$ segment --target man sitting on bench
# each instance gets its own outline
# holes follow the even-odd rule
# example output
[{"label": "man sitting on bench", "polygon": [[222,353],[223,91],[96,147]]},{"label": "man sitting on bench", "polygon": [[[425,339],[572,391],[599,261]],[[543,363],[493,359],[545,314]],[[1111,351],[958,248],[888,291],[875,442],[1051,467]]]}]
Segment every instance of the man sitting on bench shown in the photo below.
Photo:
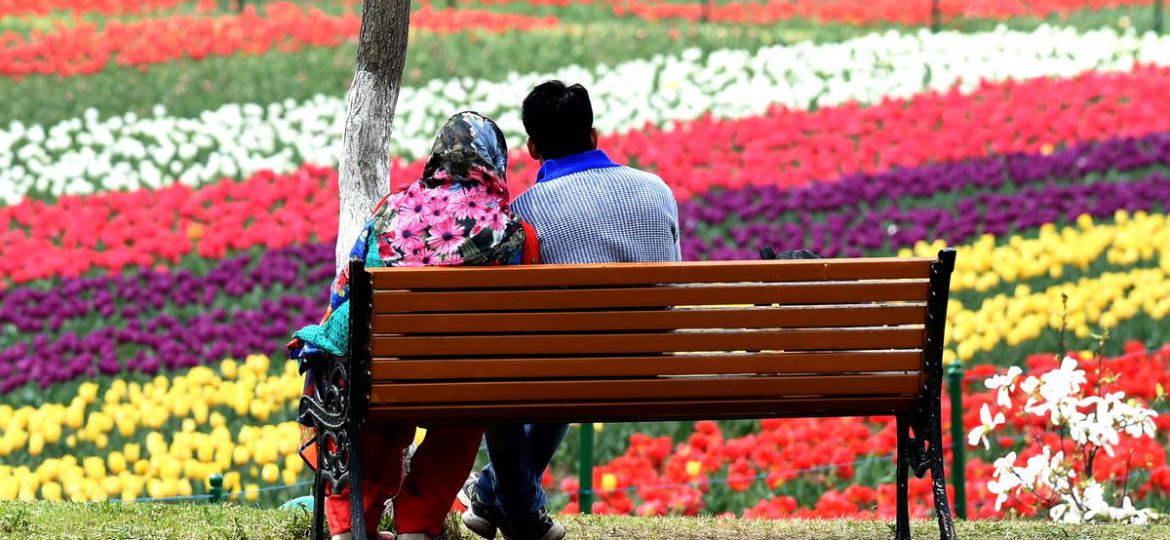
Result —
[{"label": "man sitting on bench", "polygon": [[[548,81],[536,87],[523,101],[522,119],[529,138],[527,144],[530,155],[542,163],[534,186],[515,199],[511,208],[537,231],[542,262],[552,264],[677,261],[681,259],[677,203],[670,188],[658,176],[614,163],[598,146],[598,133],[593,127],[593,110],[587,90],[579,84],[567,86],[562,81]],[[468,508],[462,518],[467,527],[484,538],[494,538],[498,528],[510,540],[559,540],[565,536],[564,528],[551,520],[544,508],[547,499],[539,481],[568,430],[565,424],[510,424],[489,427],[485,436],[491,463],[469,479],[459,497]]]}]

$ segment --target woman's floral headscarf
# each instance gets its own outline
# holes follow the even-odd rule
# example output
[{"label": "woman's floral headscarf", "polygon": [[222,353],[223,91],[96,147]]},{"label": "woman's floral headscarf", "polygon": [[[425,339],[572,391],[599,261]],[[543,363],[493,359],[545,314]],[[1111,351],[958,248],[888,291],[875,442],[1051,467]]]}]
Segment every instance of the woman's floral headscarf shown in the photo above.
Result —
[{"label": "woman's floral headscarf", "polygon": [[[473,112],[462,112],[450,118],[441,129],[421,178],[383,200],[359,235],[350,254],[351,260],[364,261],[367,268],[394,266],[469,266],[519,262],[526,236],[520,220],[509,210],[509,195],[504,178],[507,166],[507,148],[502,133],[492,120]],[[302,368],[321,354],[344,355],[348,340],[349,268],[347,264],[332,285],[329,307],[321,325],[307,326],[296,332],[289,346],[290,357],[302,361]]]},{"label": "woman's floral headscarf", "polygon": [[492,120],[473,112],[462,112],[448,119],[436,139],[422,177],[403,190],[390,195],[375,213],[370,228],[373,235],[367,261],[375,255],[384,266],[438,266],[481,265],[498,263],[515,254],[524,243],[520,220],[509,210],[509,194],[505,181],[507,166],[507,151],[503,134]]}]

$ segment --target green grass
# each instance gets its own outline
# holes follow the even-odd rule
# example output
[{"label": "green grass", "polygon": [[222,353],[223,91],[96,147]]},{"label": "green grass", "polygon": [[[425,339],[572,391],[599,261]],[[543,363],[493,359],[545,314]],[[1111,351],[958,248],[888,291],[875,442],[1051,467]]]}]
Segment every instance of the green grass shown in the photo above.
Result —
[{"label": "green grass", "polygon": [[[305,511],[264,510],[234,505],[209,505],[14,503],[0,503],[0,538],[113,540],[145,538],[158,539],[201,539],[298,540],[306,537],[309,521]],[[893,538],[893,522],[841,520],[809,521],[752,521],[705,518],[656,518],[561,516],[571,539],[748,539],[828,540],[833,539],[868,540]],[[958,537],[967,540],[1046,540],[1050,539],[1085,540],[1152,540],[1170,537],[1170,525],[1131,527],[1108,525],[1057,525],[1040,522],[1006,521],[958,522]],[[916,538],[937,537],[936,523],[929,521],[914,522],[913,531]],[[469,532],[461,530],[444,534],[444,540],[473,540]]]}]

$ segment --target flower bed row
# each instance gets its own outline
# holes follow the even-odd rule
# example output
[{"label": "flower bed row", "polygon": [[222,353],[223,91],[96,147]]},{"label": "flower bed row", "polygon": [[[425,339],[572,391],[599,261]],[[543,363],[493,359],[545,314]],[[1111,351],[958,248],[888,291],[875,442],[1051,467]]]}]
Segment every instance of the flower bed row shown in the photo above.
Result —
[{"label": "flower bed row", "polygon": [[[1170,163],[1170,139],[1162,135],[1085,146],[1047,156],[1024,156],[844,178],[838,190],[812,186],[787,192],[770,187],[718,193],[680,205],[686,259],[752,259],[759,247],[818,249],[829,256],[902,249],[928,238],[941,238],[952,244],[964,243],[981,234],[1023,230],[1086,213],[1102,219],[1119,210],[1165,211],[1170,193],[1166,176],[1159,173],[1125,182],[1094,181],[1086,175],[1130,170]],[[0,258],[0,271],[16,283],[56,276],[76,276],[95,268],[117,271],[128,266],[152,267],[160,263],[173,264],[188,253],[212,259],[257,246],[276,248],[312,241],[327,242],[336,235],[336,214],[328,210],[336,201],[336,174],[333,170],[307,167],[291,175],[259,174],[242,183],[223,182],[195,191],[183,186],[124,194],[113,193],[86,198],[64,198],[58,204],[26,203],[0,211],[10,225],[3,253],[37,252],[42,255],[37,265],[24,264],[19,257]],[[970,195],[938,201],[930,208],[878,207],[883,201],[900,200],[904,204],[942,192],[965,192]],[[1020,207],[1019,192],[1030,202]]]},{"label": "flower bed row", "polygon": [[200,275],[184,269],[160,272],[145,271],[113,277],[64,279],[51,289],[25,288],[0,291],[0,325],[10,325],[26,338],[5,340],[6,344],[0,351],[0,395],[31,382],[43,387],[84,377],[132,372],[155,374],[160,370],[199,365],[227,356],[239,358],[251,353],[276,351],[295,327],[317,321],[325,304],[326,289],[334,274],[330,246],[309,244],[268,252],[258,257],[240,256],[227,259]]},{"label": "flower bed row", "polygon": [[77,322],[93,319],[93,326],[79,328],[87,332],[97,327],[137,320],[146,322],[160,314],[186,311],[189,307],[202,310],[249,305],[282,292],[325,292],[320,288],[333,278],[332,251],[323,244],[302,244],[280,249],[232,256],[221,260],[197,261],[211,263],[211,268],[195,273],[183,264],[174,269],[162,266],[155,269],[110,276],[60,279],[51,288],[29,287],[0,290],[0,325],[10,325],[18,332],[26,336],[78,330]]},{"label": "flower bed row", "polygon": [[193,8],[200,11],[213,10],[219,8],[219,0],[136,0],[0,0],[0,19],[7,17],[45,16],[58,12],[69,12],[75,14],[89,13],[109,16],[168,10],[187,4],[194,4]]},{"label": "flower bed row", "polygon": [[[0,392],[9,392],[33,382],[42,387],[90,376],[134,372],[154,374],[160,370],[201,365],[229,356],[274,352],[293,329],[319,317],[325,289],[334,274],[329,244],[313,244],[272,251],[254,261],[249,257],[230,258],[199,276],[184,270],[131,274],[108,278],[76,278],[64,280],[49,289],[20,287],[0,292],[1,322],[28,334],[28,339],[10,339],[0,351]],[[1062,323],[1060,295],[1068,295],[1068,325],[1072,334],[1085,339],[1093,327],[1111,329],[1142,317],[1155,321],[1170,319],[1170,226],[1166,214],[1116,212],[1114,224],[1095,225],[1086,213],[1074,225],[1060,230],[1047,223],[1033,239],[1030,232],[996,242],[986,234],[973,244],[959,247],[961,262],[954,279],[952,305],[948,316],[947,357],[970,361],[1006,345],[1015,347],[1045,335],[1053,336]],[[1137,330],[1144,339],[1170,339],[1166,331]],[[942,244],[915,246],[917,254],[931,256]],[[1136,206],[1147,200],[1140,197],[1128,199]]]},{"label": "flower bed row", "polygon": [[[83,384],[64,402],[14,408],[0,404],[0,421],[7,427],[0,439],[0,499],[37,498],[83,501],[206,494],[206,479],[213,473],[227,473],[228,490],[257,493],[262,486],[295,485],[307,477],[296,453],[300,433],[288,419],[301,392],[300,378],[293,363],[273,371],[268,358],[254,354],[241,363],[231,360],[142,383],[113,379]],[[893,486],[888,483],[896,441],[892,417],[868,418],[763,420],[757,429],[744,436],[726,436],[715,422],[697,422],[694,434],[682,441],[639,434],[630,438],[628,451],[593,471],[597,513],[653,515],[728,512],[748,518],[890,517]],[[1104,361],[1112,376],[1106,391],[1124,390],[1128,397],[1146,402],[1157,398],[1157,385],[1170,385],[1170,348],[1147,353],[1134,343],[1128,355]],[[1099,463],[1098,475],[1115,479],[1131,461],[1150,472],[1133,487],[1139,497],[1170,495],[1164,443],[1145,440]],[[967,465],[968,496],[978,517],[1001,516],[1024,505],[1012,500],[1002,510],[989,503],[995,496],[986,486],[993,468],[980,449]],[[964,428],[981,426],[980,406],[997,402],[996,392],[966,383]],[[560,479],[545,474],[555,500],[569,500],[561,512],[577,512],[578,482],[570,475]],[[929,484],[913,481],[911,489],[915,516],[926,516],[930,507]],[[1039,375],[1057,366],[1049,354],[1027,359],[1028,369]],[[968,382],[996,373],[993,366],[975,366],[969,373]],[[1001,442],[1025,450],[1032,447],[1017,439],[1006,438]],[[1170,419],[1165,414],[1156,420],[1160,429],[1170,428]],[[1097,361],[1086,356],[1079,364],[1090,371]],[[944,419],[949,418],[949,399],[943,399]],[[824,492],[808,497],[807,488]]]},{"label": "flower bed row", "polygon": [[155,374],[161,371],[198,366],[223,357],[240,357],[259,351],[270,353],[280,350],[294,329],[320,321],[323,294],[308,297],[290,295],[263,301],[257,309],[217,309],[182,319],[169,315],[159,315],[146,322],[136,321],[123,327],[108,326],[82,335],[67,333],[54,340],[42,334],[35,337],[29,345],[20,343],[4,350],[0,368],[0,392],[8,392],[31,382],[44,386],[100,374],[137,373]]},{"label": "flower bed row", "polygon": [[29,499],[88,501],[189,496],[208,492],[207,479],[211,474],[224,474],[227,492],[246,491],[248,501],[259,497],[258,484],[293,485],[304,479],[304,463],[296,452],[300,443],[298,423],[290,421],[301,392],[301,378],[294,363],[286,363],[282,369],[271,370],[269,358],[255,354],[239,362],[228,358],[213,368],[197,367],[168,378],[161,376],[142,384],[115,378],[82,384],[67,402],[15,408],[0,404],[0,419],[6,428],[0,440],[0,500]]},{"label": "flower bed row", "polygon": [[1044,147],[1170,131],[1170,118],[1157,118],[1156,105],[1170,98],[1164,90],[1170,79],[1170,70],[1141,66],[1128,74],[1089,73],[1067,80],[1036,79],[984,85],[973,94],[929,92],[906,100],[891,100],[869,107],[844,105],[809,112],[778,108],[763,116],[739,120],[704,120],[682,123],[669,130],[651,127],[619,138],[603,139],[603,147],[619,158],[655,172],[667,180],[681,201],[716,187],[737,188],[752,185],[802,186],[817,181],[836,179],[844,175],[1017,152],[1039,153]]},{"label": "flower bed row", "polygon": [[[1073,30],[1043,27],[1031,32],[1000,30],[978,34],[884,33],[837,43],[768,47],[757,51],[721,50],[705,55],[695,48],[677,56],[660,56],[592,69],[576,66],[549,73],[531,73],[501,81],[452,79],[401,90],[392,153],[405,160],[426,156],[435,130],[453,111],[474,108],[499,120],[508,140],[515,146],[525,139],[518,108],[523,95],[533,86],[552,77],[581,82],[589,87],[597,115],[595,125],[603,133],[618,133],[648,125],[665,126],[676,120],[691,120],[707,114],[720,118],[741,118],[764,114],[780,104],[788,111],[877,103],[924,92],[956,89],[963,94],[990,92],[980,82],[1130,70],[1136,62],[1164,62],[1170,59],[1170,38],[1138,37],[1107,30],[1079,33]],[[241,178],[266,168],[285,173],[304,163],[335,164],[340,152],[346,107],[344,98],[320,95],[307,102],[277,102],[266,106],[231,104],[190,119],[171,116],[161,106],[146,118],[133,114],[100,118],[96,112],[51,126],[13,124],[0,131],[0,184],[10,186],[0,194],[11,205],[28,196],[37,198],[166,185],[178,180],[195,186],[227,176]],[[325,39],[335,39],[339,34],[325,30]]]},{"label": "flower bed row", "polygon": [[[564,6],[579,4],[608,6],[617,16],[630,16],[649,21],[677,20],[769,25],[791,20],[811,20],[823,23],[842,23],[860,25],[883,25],[892,24],[926,26],[932,23],[932,3],[928,1],[880,0],[765,0],[718,2],[709,6],[702,2],[681,2],[666,0],[475,0],[474,5],[526,5],[535,7]],[[1079,12],[1124,7],[1148,6],[1149,0],[987,0],[976,2],[965,0],[942,0],[939,4],[940,14],[945,22],[957,19],[981,19],[1004,20],[1016,17],[1042,18]],[[424,5],[441,3],[433,0],[423,0]]]},{"label": "flower bed row", "polygon": [[1046,333],[1055,338],[1061,325],[1062,303],[1067,299],[1067,322],[1069,333],[1080,339],[1088,339],[1097,329],[1112,330],[1127,321],[1143,315],[1163,327],[1170,314],[1170,258],[1163,257],[1159,267],[1104,273],[1098,276],[1085,277],[1045,288],[1036,292],[1026,286],[1018,286],[1010,293],[1001,293],[983,299],[976,305],[965,305],[953,300],[948,313],[948,330],[946,342],[962,361],[970,360],[978,353],[991,351],[1003,345],[1017,347]]},{"label": "flower bed row", "polygon": [[[931,2],[896,0],[769,0],[762,2],[740,2],[722,3],[709,8],[699,3],[678,3],[661,0],[611,0],[617,15],[629,14],[646,20],[681,19],[690,21],[709,20],[715,22],[761,24],[773,24],[794,19],[811,19],[823,22],[838,22],[867,25],[894,24],[926,26],[932,24],[932,6]],[[1081,10],[1094,10],[1126,6],[1148,5],[1148,0],[1032,0],[1025,2],[1014,0],[995,0],[975,2],[964,0],[944,0],[939,3],[940,14],[945,20],[960,19],[992,19],[1001,20],[1013,17],[1033,17],[1042,18],[1056,14],[1067,14]]]},{"label": "flower bed row", "polygon": [[[33,32],[27,36],[14,32],[0,33],[0,75],[8,77],[55,74],[61,76],[91,75],[113,65],[142,67],[187,58],[198,60],[210,56],[227,56],[237,54],[262,54],[271,50],[293,50],[307,46],[336,46],[357,37],[361,22],[359,14],[330,15],[318,9],[287,2],[266,3],[262,13],[250,4],[241,13],[211,17],[182,15],[159,19],[144,19],[130,22],[108,21],[102,28],[88,22],[69,27],[60,27],[47,33]],[[557,24],[555,17],[540,17],[475,10],[432,9],[428,7],[412,12],[411,29],[439,32],[456,32],[471,30],[499,33],[515,30],[549,29]]]},{"label": "flower bed row", "polygon": [[[1091,74],[1069,80],[1042,79],[985,87],[972,95],[926,93],[906,101],[889,101],[867,108],[848,106],[825,108],[812,112],[779,110],[765,116],[741,120],[697,120],[664,132],[655,128],[603,138],[602,145],[615,159],[658,172],[683,200],[717,187],[771,186],[786,187],[805,185],[815,179],[834,180],[845,174],[879,171],[898,166],[916,166],[938,160],[980,157],[999,152],[1048,151],[1056,144],[1170,130],[1170,117],[1150,112],[1161,103],[1170,107],[1170,95],[1162,90],[1170,79],[1170,68],[1142,68],[1128,74]],[[55,205],[30,200],[0,210],[0,253],[40,253],[40,265],[25,265],[18,257],[0,257],[0,277],[19,282],[61,275],[78,275],[92,268],[119,269],[132,264],[147,266],[194,252],[211,257],[261,244],[275,248],[309,240],[328,241],[334,237],[335,171],[308,166],[287,177],[263,173],[241,183],[222,181],[196,190],[183,186],[64,199]],[[509,177],[515,193],[530,183],[535,171],[534,161],[513,151]],[[891,208],[881,220],[905,220],[904,247],[926,237],[914,220]],[[396,164],[391,177],[399,183],[417,177],[423,163]],[[886,226],[864,232],[854,245],[881,247]],[[701,256],[699,240],[688,234],[687,254]],[[955,230],[963,234],[976,233],[967,226]],[[1087,209],[1071,207],[1078,215]]]},{"label": "flower bed row", "polygon": [[306,166],[288,175],[260,172],[241,183],[227,180],[195,190],[180,184],[157,190],[141,190],[127,193],[113,192],[87,197],[66,197],[53,204],[29,201],[16,206],[0,208],[0,223],[7,223],[7,231],[0,240],[0,254],[39,253],[37,264],[28,264],[14,256],[0,258],[0,274],[18,283],[36,279],[79,276],[95,268],[117,272],[131,266],[150,267],[166,262],[172,264],[189,253],[216,260],[231,252],[261,246],[272,249],[313,241],[328,242],[336,237],[337,172],[332,169]]},{"label": "flower bed row", "polygon": [[[681,201],[718,187],[737,188],[753,185],[799,186],[852,174],[1015,152],[1039,152],[1045,147],[1170,130],[1170,118],[1156,113],[1159,107],[1170,106],[1170,95],[1163,91],[1170,78],[1170,68],[1140,67],[1129,73],[1087,73],[1072,79],[1036,79],[983,85],[970,96],[956,90],[944,93],[929,92],[904,100],[887,100],[869,107],[851,104],[811,111],[777,108],[762,116],[733,120],[708,118],[678,123],[666,129],[649,126],[643,130],[602,137],[601,144],[615,159],[656,172],[667,180]],[[532,183],[536,166],[524,153],[513,151],[509,179],[516,193]],[[418,177],[422,161],[398,165],[392,178],[399,183]],[[211,157],[212,169],[191,180],[195,183],[208,180],[226,159]],[[78,178],[72,192],[93,190],[95,186]],[[143,161],[154,177],[162,176],[151,162]],[[213,145],[211,137],[202,135],[203,146]],[[200,151],[198,146],[189,143],[187,153]],[[13,168],[18,178],[25,176],[22,168]],[[122,172],[132,167],[128,163],[117,166]],[[5,198],[20,197],[19,190]],[[171,145],[164,152],[178,151]]]},{"label": "flower bed row", "polygon": [[[828,256],[854,256],[909,247],[920,241],[940,239],[952,245],[966,243],[983,234],[1002,235],[1010,232],[1033,229],[1047,223],[1070,222],[1081,214],[1104,219],[1119,210],[1167,211],[1170,201],[1166,176],[1162,171],[1139,177],[1142,171],[1170,166],[1170,135],[1156,134],[1143,137],[1084,144],[1048,154],[1021,154],[914,168],[901,168],[882,173],[849,175],[833,183],[815,183],[801,188],[785,189],[775,186],[753,186],[735,190],[716,190],[680,204],[685,259],[741,259],[754,257],[760,248],[816,250]],[[1108,178],[1123,173],[1122,182]]]},{"label": "flower bed row", "polygon": [[[715,422],[698,422],[690,438],[676,442],[667,437],[631,436],[626,453],[593,471],[596,499],[592,511],[604,514],[666,515],[730,510],[736,515],[758,519],[850,517],[892,519],[895,507],[891,457],[896,447],[896,432],[892,417],[875,418],[763,420],[759,429],[742,437],[725,437]],[[1096,473],[1103,479],[1124,478],[1127,467],[1143,468],[1151,474],[1137,477],[1131,485],[1136,498],[1170,495],[1170,470],[1167,466],[1165,440],[1144,438],[1126,444],[1113,457],[1102,454]],[[1170,384],[1170,348],[1148,353],[1138,344],[1130,344],[1130,353],[1104,362],[1107,370],[1115,379],[1104,385],[1102,392],[1125,391],[1127,397],[1150,403],[1158,398],[1157,387]],[[995,495],[987,488],[994,467],[981,451],[967,463],[967,499],[973,502],[973,517],[1003,517],[1013,510],[1027,509],[1027,500],[1016,500],[1002,509],[994,504]],[[996,402],[996,393],[967,383],[964,398],[964,428],[971,429],[982,424],[979,410],[983,404]],[[926,518],[932,508],[929,482],[911,480],[912,514]],[[1058,367],[1053,355],[1036,355],[1026,361],[1033,374],[1043,374]],[[577,512],[578,479],[569,476],[560,481],[561,490],[570,494],[570,502],[562,511]],[[1036,451],[1035,442],[1006,436],[1001,443],[1026,451]],[[1088,384],[1095,384],[1097,360],[1082,356],[1077,364],[1091,373]],[[949,447],[949,399],[943,398],[944,446]],[[996,373],[993,366],[974,367],[968,380]],[[1160,430],[1170,429],[1170,414],[1156,418]],[[811,499],[801,488],[814,493]],[[1032,507],[1027,516],[1040,509]]]},{"label": "flower bed row", "polygon": [[[88,77],[68,77],[32,75],[0,85],[0,101],[7,105],[2,127],[7,129],[10,119],[47,126],[83,116],[90,107],[101,111],[104,117],[132,112],[148,117],[156,105],[164,105],[172,116],[193,118],[227,104],[305,102],[319,94],[338,96],[345,94],[353,74],[357,43],[345,42],[337,47],[310,47],[291,52],[274,50],[262,55],[210,56],[198,61],[187,58],[154,65],[144,71],[136,67],[113,66]],[[809,39],[807,34],[791,35],[779,28],[749,26],[730,28],[713,25],[690,25],[682,29],[672,29],[670,25],[610,24],[576,25],[569,31],[512,32],[504,34],[473,32],[454,34],[411,32],[402,84],[419,87],[434,79],[466,78],[496,81],[507,80],[512,72],[552,73],[568,65],[594,66],[649,58],[656,54],[676,55],[691,47],[709,51],[734,47],[752,50],[778,43]],[[840,41],[864,33],[857,27],[836,26],[817,28],[817,40]],[[1079,28],[1090,31],[1099,25],[1084,25]]]}]

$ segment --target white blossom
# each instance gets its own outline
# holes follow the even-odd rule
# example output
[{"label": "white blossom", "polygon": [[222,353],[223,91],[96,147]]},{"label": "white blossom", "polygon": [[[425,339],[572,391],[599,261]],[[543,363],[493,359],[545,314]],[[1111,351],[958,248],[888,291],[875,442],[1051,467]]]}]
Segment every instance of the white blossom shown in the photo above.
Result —
[{"label": "white blossom", "polygon": [[[1124,392],[1110,392],[1099,396],[1086,394],[1087,377],[1075,359],[1065,358],[1058,367],[1038,377],[1030,376],[1020,383],[1020,389],[1030,397],[1023,413],[1045,418],[1050,428],[1067,435],[1075,445],[1072,456],[1093,456],[1085,450],[1091,445],[1113,456],[1123,434],[1135,438],[1156,436],[1156,412],[1126,398]],[[994,461],[992,478],[987,485],[989,492],[996,495],[995,507],[999,511],[1010,496],[1024,491],[1053,493],[1058,501],[1049,509],[1049,518],[1054,521],[1073,523],[1105,521],[1143,525],[1160,517],[1154,510],[1135,508],[1129,496],[1121,496],[1118,507],[1109,502],[1118,498],[1107,493],[1106,487],[1068,462],[1063,451],[1055,453],[1046,445],[1022,465],[1018,464],[1018,456],[1014,451]],[[982,424],[969,434],[968,443],[973,446],[981,441],[987,446],[986,435],[1003,423],[992,417],[986,403],[980,414]],[[990,377],[986,382],[988,388],[1001,390],[1014,382],[1022,372],[1011,370],[1007,375]],[[1091,466],[1092,457],[1087,457],[1088,463],[1081,463],[1082,469]]]},{"label": "white blossom", "polygon": [[995,375],[986,379],[985,384],[988,389],[997,391],[997,405],[1004,409],[1009,409],[1011,405],[1010,392],[1015,391],[1017,378],[1022,374],[1022,369],[1017,366],[1011,366],[1006,374],[1002,375]]},{"label": "white blossom", "polygon": [[981,424],[970,431],[968,435],[968,444],[972,446],[982,443],[985,448],[990,448],[986,435],[997,427],[1005,423],[1005,416],[1001,411],[992,417],[988,404],[984,403],[980,411],[980,418]]}]

